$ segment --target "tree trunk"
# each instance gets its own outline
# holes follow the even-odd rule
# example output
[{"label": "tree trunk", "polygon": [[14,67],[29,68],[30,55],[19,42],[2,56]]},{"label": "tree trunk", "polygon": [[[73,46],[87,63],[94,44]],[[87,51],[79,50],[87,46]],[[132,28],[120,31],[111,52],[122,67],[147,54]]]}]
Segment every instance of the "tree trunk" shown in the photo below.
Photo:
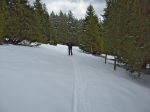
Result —
[{"label": "tree trunk", "polygon": [[107,54],[105,54],[105,65],[107,62]]},{"label": "tree trunk", "polygon": [[91,44],[91,52],[93,55],[93,49]]},{"label": "tree trunk", "polygon": [[114,58],[114,69],[116,72],[117,62],[117,56],[114,56],[115,60]]}]

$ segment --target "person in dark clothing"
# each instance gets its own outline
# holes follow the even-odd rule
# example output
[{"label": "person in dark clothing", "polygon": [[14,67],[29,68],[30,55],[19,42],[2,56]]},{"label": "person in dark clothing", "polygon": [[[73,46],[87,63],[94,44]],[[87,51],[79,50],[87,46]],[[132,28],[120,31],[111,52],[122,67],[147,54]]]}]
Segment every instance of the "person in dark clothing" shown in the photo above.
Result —
[{"label": "person in dark clothing", "polygon": [[68,48],[68,53],[69,57],[71,55],[73,55],[72,49],[73,43],[72,42],[68,42],[67,44]]}]

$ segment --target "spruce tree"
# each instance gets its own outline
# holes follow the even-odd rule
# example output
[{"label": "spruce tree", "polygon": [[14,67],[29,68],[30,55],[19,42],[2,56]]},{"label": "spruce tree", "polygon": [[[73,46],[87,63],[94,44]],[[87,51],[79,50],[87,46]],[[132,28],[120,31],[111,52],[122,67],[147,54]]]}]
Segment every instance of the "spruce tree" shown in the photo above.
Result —
[{"label": "spruce tree", "polygon": [[20,35],[21,24],[23,23],[20,23],[21,11],[20,11],[21,9],[20,4],[20,0],[12,0],[14,1],[9,1],[8,5],[7,3],[8,7],[7,5],[8,9],[8,13],[6,19],[6,20],[5,35],[11,37],[15,37],[19,38],[20,37],[19,33]]},{"label": "spruce tree", "polygon": [[67,28],[67,19],[66,14],[64,14],[61,10],[58,16],[57,23],[58,23],[57,26],[58,24],[57,31],[57,38],[58,42],[62,44],[66,44],[67,38],[67,31],[68,33]]},{"label": "spruce tree", "polygon": [[84,22],[84,34],[82,42],[82,43],[84,47],[82,48],[88,52],[94,53],[95,55],[95,53],[98,54],[102,52],[103,48],[103,44],[102,31],[100,23],[98,18],[92,5],[91,5],[87,8],[87,12]]},{"label": "spruce tree", "polygon": [[41,3],[41,0],[36,0],[34,4],[34,6],[37,18],[39,19],[38,22],[39,20],[39,25],[38,30],[40,35],[38,41],[45,42],[43,43],[51,42],[52,44],[56,44],[57,42],[56,43],[56,38],[54,34],[54,29],[53,31],[52,25],[50,21],[50,17],[47,11],[46,6],[46,5]]}]

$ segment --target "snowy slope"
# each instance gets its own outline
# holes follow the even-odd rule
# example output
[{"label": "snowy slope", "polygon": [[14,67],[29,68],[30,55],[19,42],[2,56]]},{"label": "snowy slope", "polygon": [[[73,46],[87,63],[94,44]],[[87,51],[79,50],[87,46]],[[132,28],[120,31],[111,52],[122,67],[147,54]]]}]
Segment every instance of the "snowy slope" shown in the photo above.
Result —
[{"label": "snowy slope", "polygon": [[0,46],[0,112],[150,112],[150,90],[149,86],[145,87],[148,83],[144,82],[150,79],[145,80],[135,81],[130,78],[125,70],[118,68],[117,72],[113,71],[112,65],[108,64],[104,65],[104,60],[101,58],[79,52],[81,51],[77,48],[74,48],[74,56],[70,57],[67,54],[67,49],[65,46],[59,45],[57,47],[48,45],[42,45],[38,48],[15,46],[10,45],[8,46]]}]

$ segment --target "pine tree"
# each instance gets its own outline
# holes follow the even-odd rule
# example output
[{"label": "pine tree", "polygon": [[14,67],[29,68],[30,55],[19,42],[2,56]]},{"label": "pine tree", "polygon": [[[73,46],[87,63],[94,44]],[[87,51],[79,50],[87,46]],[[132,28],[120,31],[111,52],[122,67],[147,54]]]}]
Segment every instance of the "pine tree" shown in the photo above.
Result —
[{"label": "pine tree", "polygon": [[67,31],[68,33],[67,28],[67,18],[65,13],[64,15],[62,11],[60,11],[60,12],[57,19],[58,26],[57,29],[57,38],[58,42],[62,44],[66,44],[67,40]]},{"label": "pine tree", "polygon": [[78,39],[79,38],[78,35],[79,37],[78,32],[79,28],[78,30],[79,26],[78,22],[79,22],[74,16],[72,12],[73,11],[69,11],[68,16],[68,21],[67,19],[68,27],[68,41],[72,41],[75,45],[78,45]]},{"label": "pine tree", "polygon": [[7,36],[14,37],[18,37],[19,39],[20,28],[20,24],[22,24],[18,21],[20,21],[20,15],[21,17],[20,13],[21,15],[20,7],[21,9],[20,4],[20,0],[12,0],[14,1],[9,0],[9,3],[7,4],[8,6],[7,5],[8,9],[8,13],[6,19],[5,36],[6,35]]},{"label": "pine tree", "polygon": [[39,38],[38,36],[37,41],[41,41],[40,42],[44,40],[46,38],[45,35],[44,23],[45,25],[44,17],[44,13],[43,6],[41,2],[41,0],[36,0],[34,3],[34,8],[36,13],[36,17],[37,17],[39,24],[38,22],[38,26]]},{"label": "pine tree", "polygon": [[57,17],[53,11],[52,12],[50,15],[51,31],[51,33],[50,33],[52,40],[53,40],[55,41],[50,41],[50,43],[57,43],[58,41],[57,36],[58,26],[57,21]]},{"label": "pine tree", "polygon": [[84,48],[82,48],[88,52],[94,53],[95,55],[95,53],[98,54],[102,52],[103,48],[103,44],[102,31],[100,23],[98,18],[92,5],[90,5],[87,10],[87,12],[84,22],[84,36],[82,42],[82,43],[84,46]]},{"label": "pine tree", "polygon": [[74,17],[72,12],[70,11],[69,10],[67,23],[68,25],[68,41],[73,41],[73,35],[75,26],[74,25]]},{"label": "pine tree", "polygon": [[53,28],[53,24],[52,26],[50,19],[51,21],[51,19],[47,11],[46,6],[46,5],[41,3],[41,0],[36,0],[34,4],[34,6],[37,18],[40,20],[38,20],[39,22],[39,28],[38,26],[40,36],[38,37],[41,37],[37,40],[45,43],[50,42],[53,44],[56,44],[57,43],[55,35]]}]

